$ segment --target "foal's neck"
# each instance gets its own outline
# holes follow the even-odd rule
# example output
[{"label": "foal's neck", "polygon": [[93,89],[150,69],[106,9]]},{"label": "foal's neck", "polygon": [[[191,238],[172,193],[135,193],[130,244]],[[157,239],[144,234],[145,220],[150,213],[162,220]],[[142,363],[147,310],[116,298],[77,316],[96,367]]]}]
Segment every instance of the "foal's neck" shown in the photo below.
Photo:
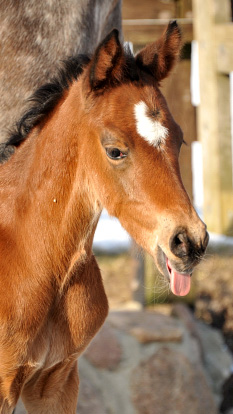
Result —
[{"label": "foal's neck", "polygon": [[[102,208],[96,201],[90,189],[87,173],[85,169],[83,143],[85,136],[84,119],[81,107],[77,101],[77,90],[72,89],[60,102],[43,125],[36,127],[16,152],[8,167],[14,169],[21,167],[17,181],[15,208],[16,220],[23,231],[24,237],[23,244],[30,243],[32,248],[36,250],[41,257],[46,257],[54,263],[60,262],[67,271],[71,259],[79,255],[79,252],[91,256],[91,246],[96,225]],[[74,96],[76,104],[74,108]]]}]

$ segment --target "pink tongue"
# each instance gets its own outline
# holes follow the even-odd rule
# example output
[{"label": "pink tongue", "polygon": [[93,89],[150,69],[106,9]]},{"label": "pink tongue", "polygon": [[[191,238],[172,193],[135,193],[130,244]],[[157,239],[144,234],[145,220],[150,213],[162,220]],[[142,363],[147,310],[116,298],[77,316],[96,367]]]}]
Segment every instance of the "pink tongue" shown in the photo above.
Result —
[{"label": "pink tongue", "polygon": [[170,269],[170,278],[171,284],[170,282],[172,293],[178,296],[184,296],[188,294],[190,290],[191,284],[191,278],[189,274],[180,274],[178,273],[174,270],[172,268],[169,261],[168,260],[168,264]]}]

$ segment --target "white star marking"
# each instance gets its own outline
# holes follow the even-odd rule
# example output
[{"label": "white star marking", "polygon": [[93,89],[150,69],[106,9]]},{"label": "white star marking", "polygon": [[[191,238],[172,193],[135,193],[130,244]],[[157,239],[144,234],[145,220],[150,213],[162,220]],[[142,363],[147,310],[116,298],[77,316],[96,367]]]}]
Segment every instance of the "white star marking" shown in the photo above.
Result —
[{"label": "white star marking", "polygon": [[143,138],[151,145],[157,147],[161,144],[164,144],[167,136],[168,136],[168,129],[164,126],[158,121],[151,119],[148,115],[148,111],[149,109],[145,103],[145,102],[141,101],[134,106],[134,112],[136,120],[136,128],[139,135]]}]

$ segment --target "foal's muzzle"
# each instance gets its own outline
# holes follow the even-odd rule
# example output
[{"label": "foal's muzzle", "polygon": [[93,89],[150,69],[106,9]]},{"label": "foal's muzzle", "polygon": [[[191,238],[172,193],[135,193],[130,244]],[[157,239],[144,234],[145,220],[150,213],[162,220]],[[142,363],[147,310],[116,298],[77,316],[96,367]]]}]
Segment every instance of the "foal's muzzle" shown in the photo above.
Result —
[{"label": "foal's muzzle", "polygon": [[203,227],[203,231],[202,231],[201,235],[194,237],[196,236],[189,235],[186,229],[179,228],[175,231],[170,239],[169,246],[171,251],[177,258],[181,259],[185,259],[194,265],[195,265],[200,261],[204,254],[208,244],[209,238],[208,232],[206,231],[206,227]]}]

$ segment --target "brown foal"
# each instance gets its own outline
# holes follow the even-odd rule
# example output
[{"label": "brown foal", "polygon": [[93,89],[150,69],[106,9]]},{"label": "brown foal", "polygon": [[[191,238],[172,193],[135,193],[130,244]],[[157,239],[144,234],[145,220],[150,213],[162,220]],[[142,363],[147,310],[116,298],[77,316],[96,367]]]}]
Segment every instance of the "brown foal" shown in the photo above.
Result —
[{"label": "brown foal", "polygon": [[[20,395],[29,414],[74,414],[76,410],[78,390],[77,358],[100,328],[108,312],[108,304],[98,266],[92,252],[92,241],[101,210],[105,207],[111,215],[115,215],[140,246],[152,255],[159,269],[170,282],[172,290],[176,295],[185,295],[190,289],[190,274],[203,255],[208,242],[206,227],[196,214],[182,184],[178,164],[179,151],[183,141],[181,128],[174,122],[159,88],[160,81],[167,76],[179,57],[182,36],[176,22],[172,22],[158,41],[146,47],[134,57],[128,50],[124,50],[119,40],[117,31],[113,30],[98,47],[91,59],[83,56],[69,60],[59,78],[39,89],[34,95],[32,107],[24,116],[7,144],[13,154],[0,167],[0,244],[1,266],[0,291],[0,413],[11,414]],[[4,150],[0,157],[4,161]]]}]

